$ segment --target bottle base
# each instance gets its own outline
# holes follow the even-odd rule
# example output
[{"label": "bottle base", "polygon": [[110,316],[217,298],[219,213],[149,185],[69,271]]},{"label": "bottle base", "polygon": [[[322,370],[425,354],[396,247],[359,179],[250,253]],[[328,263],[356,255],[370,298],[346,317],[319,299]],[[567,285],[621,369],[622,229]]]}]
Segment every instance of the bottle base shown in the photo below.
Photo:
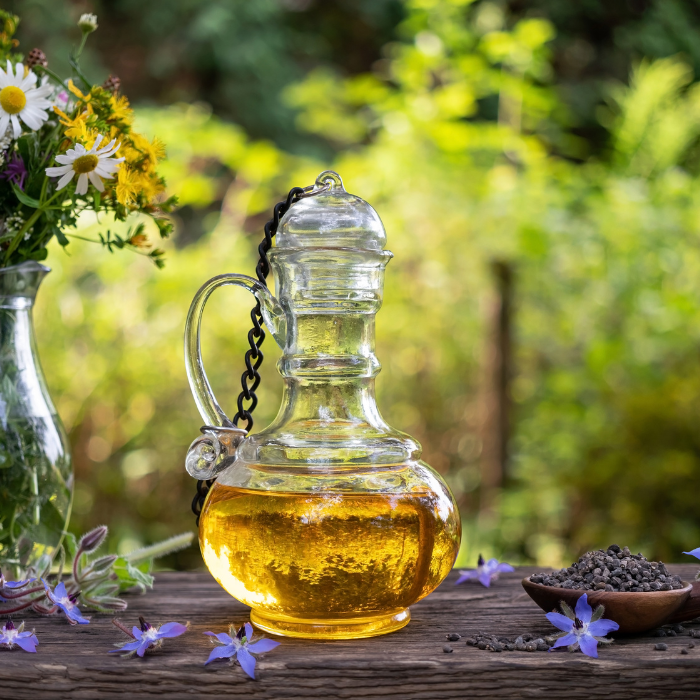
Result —
[{"label": "bottle base", "polygon": [[386,634],[400,629],[410,622],[410,612],[408,608],[397,613],[389,615],[378,615],[348,619],[324,620],[318,619],[276,618],[253,609],[250,616],[251,622],[260,629],[271,634],[290,637],[316,639],[354,639],[371,637]]}]

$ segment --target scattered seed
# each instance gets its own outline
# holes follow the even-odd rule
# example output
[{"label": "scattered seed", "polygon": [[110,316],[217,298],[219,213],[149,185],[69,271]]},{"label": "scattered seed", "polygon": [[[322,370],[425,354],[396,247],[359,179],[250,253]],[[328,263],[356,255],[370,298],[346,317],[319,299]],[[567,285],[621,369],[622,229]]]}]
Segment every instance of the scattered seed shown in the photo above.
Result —
[{"label": "scattered seed", "polygon": [[461,639],[461,635],[456,633],[451,633],[446,635],[446,639],[453,642],[458,641]]},{"label": "scattered seed", "polygon": [[443,652],[446,653],[451,653],[453,652],[453,648],[449,645],[444,645],[443,648]]},{"label": "scattered seed", "polygon": [[689,653],[688,649],[684,648],[682,648],[680,653],[684,655],[688,655]]},{"label": "scattered seed", "polygon": [[475,646],[480,649],[494,652],[523,651],[529,652],[542,651],[548,651],[554,640],[548,637],[543,639],[527,633],[519,636],[514,639],[507,637],[499,637],[492,635],[486,635],[478,632],[475,636],[466,639],[466,645]]},{"label": "scattered seed", "polygon": [[668,645],[664,643],[657,643],[654,648],[657,650],[665,651],[668,649]]}]

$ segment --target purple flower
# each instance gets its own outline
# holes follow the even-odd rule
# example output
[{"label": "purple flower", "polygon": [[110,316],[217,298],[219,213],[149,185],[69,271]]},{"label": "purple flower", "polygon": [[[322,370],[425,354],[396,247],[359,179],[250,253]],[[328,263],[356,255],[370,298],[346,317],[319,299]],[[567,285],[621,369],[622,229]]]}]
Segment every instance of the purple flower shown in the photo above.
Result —
[{"label": "purple flower", "polygon": [[5,645],[9,650],[17,646],[26,651],[32,653],[36,653],[36,646],[39,642],[33,631],[24,631],[24,622],[21,623],[19,628],[15,628],[12,620],[8,620],[4,627],[0,631],[0,644]]},{"label": "purple flower", "polygon": [[570,652],[580,648],[583,653],[591,657],[598,658],[597,648],[598,642],[609,643],[613,640],[603,638],[609,633],[619,629],[619,625],[614,621],[606,619],[601,619],[604,612],[604,606],[600,605],[593,611],[587,600],[587,594],[584,593],[577,601],[575,612],[562,600],[561,605],[564,614],[553,612],[546,614],[547,619],[556,627],[565,633],[554,643],[550,651],[560,647],[568,646]]},{"label": "purple flower", "polygon": [[230,634],[222,633],[204,632],[205,635],[215,637],[221,645],[213,649],[205,665],[217,659],[231,659],[231,664],[236,657],[244,672],[254,680],[254,672],[257,660],[251,655],[267,652],[277,647],[280,643],[270,639],[264,638],[252,643],[253,629],[251,623],[247,623],[235,633],[233,625],[229,630]]},{"label": "purple flower", "polygon": [[119,649],[110,650],[110,653],[125,651],[128,652],[125,656],[131,656],[135,652],[139,657],[143,657],[147,649],[160,647],[163,643],[163,639],[177,637],[185,633],[188,629],[188,624],[184,625],[176,622],[168,622],[159,627],[155,627],[150,624],[142,617],[139,618],[141,628],[134,626],[130,635],[136,641],[124,643]]},{"label": "purple flower", "polygon": [[24,586],[35,581],[35,578],[30,578],[25,580],[19,581],[7,581],[1,571],[0,574],[0,588],[16,589]]},{"label": "purple flower", "polygon": [[79,548],[82,552],[91,553],[98,549],[104,541],[108,533],[108,528],[105,526],[99,526],[82,536],[79,542]]},{"label": "purple flower", "polygon": [[476,569],[472,570],[460,571],[460,576],[455,585],[456,585],[468,580],[477,579],[486,587],[490,586],[491,582],[498,579],[500,573],[507,572],[513,572],[514,568],[510,565],[506,563],[501,563],[495,558],[491,559],[486,563],[480,553],[478,560],[478,565]]},{"label": "purple flower", "polygon": [[688,552],[684,552],[682,553],[687,554],[695,557],[699,559],[700,559],[700,547]]},{"label": "purple flower", "polygon": [[53,604],[62,610],[66,614],[68,621],[71,625],[80,624],[89,624],[89,619],[83,618],[76,603],[79,594],[76,593],[68,594],[63,582],[58,583],[53,592],[46,582],[42,579],[46,591],[46,595]]},{"label": "purple flower", "polygon": [[64,89],[56,95],[55,100],[55,105],[64,110],[67,106],[70,98],[68,93]]},{"label": "purple flower", "polygon": [[7,164],[5,169],[0,175],[0,179],[5,179],[16,184],[20,190],[24,191],[24,186],[27,175],[27,171],[24,162],[20,156],[15,153]]}]

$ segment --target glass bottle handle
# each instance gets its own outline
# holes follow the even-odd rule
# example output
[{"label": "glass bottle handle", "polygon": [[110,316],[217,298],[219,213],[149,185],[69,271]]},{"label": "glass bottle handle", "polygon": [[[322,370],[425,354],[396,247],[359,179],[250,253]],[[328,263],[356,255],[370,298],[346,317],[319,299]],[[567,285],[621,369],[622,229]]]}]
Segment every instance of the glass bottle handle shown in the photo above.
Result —
[{"label": "glass bottle handle", "polygon": [[264,285],[252,278],[245,275],[231,273],[217,276],[209,280],[199,289],[192,302],[186,319],[184,348],[186,369],[191,390],[200,413],[204,421],[210,426],[233,427],[232,423],[218,404],[210,385],[203,366],[200,341],[201,321],[205,305],[213,291],[222,286],[233,285],[241,287],[252,293],[260,303],[264,321],[277,343],[282,347],[286,337],[286,317],[282,308],[277,300]]}]

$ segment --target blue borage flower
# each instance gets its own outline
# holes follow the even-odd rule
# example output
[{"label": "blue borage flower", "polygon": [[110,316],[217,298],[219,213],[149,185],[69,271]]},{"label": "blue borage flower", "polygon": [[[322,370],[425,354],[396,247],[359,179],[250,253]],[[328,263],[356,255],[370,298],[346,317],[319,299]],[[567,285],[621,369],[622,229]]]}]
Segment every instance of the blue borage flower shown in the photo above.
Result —
[{"label": "blue borage flower", "polygon": [[79,593],[74,592],[69,595],[63,582],[58,583],[53,591],[52,591],[47,583],[42,579],[47,596],[51,602],[65,613],[68,621],[71,625],[80,624],[89,624],[89,618],[83,618],[76,602]]},{"label": "blue borage flower", "polygon": [[586,655],[597,658],[597,643],[610,643],[614,640],[604,638],[608,633],[619,629],[619,625],[614,621],[606,619],[601,619],[604,613],[604,606],[598,606],[594,612],[587,600],[587,594],[584,593],[577,601],[575,612],[563,601],[559,603],[564,614],[553,612],[547,613],[546,617],[553,625],[563,631],[549,651],[553,651],[557,648],[568,647],[571,652],[580,649]]},{"label": "blue borage flower", "polygon": [[212,650],[205,664],[206,665],[217,659],[229,659],[232,664],[236,658],[244,672],[253,679],[255,678],[254,672],[257,660],[251,655],[267,652],[277,647],[281,643],[265,638],[252,643],[253,629],[251,623],[247,623],[236,632],[233,624],[229,630],[230,634],[224,633],[217,634],[209,631],[203,634],[216,638],[221,645]]},{"label": "blue borage flower", "polygon": [[36,653],[36,647],[39,643],[34,631],[24,631],[24,621],[20,624],[19,628],[15,628],[12,620],[8,620],[5,625],[0,630],[0,645],[5,645],[8,649],[12,649],[16,646],[27,652]]},{"label": "blue borage flower", "polygon": [[[0,602],[8,602],[13,598],[21,597],[24,593],[19,590],[20,589],[35,581],[35,578],[31,578],[19,581],[7,581],[0,570]],[[4,597],[2,593],[6,589],[8,597]]]},{"label": "blue borage flower", "polygon": [[0,588],[7,588],[11,589],[20,588],[32,582],[36,581],[36,578],[30,578],[25,580],[19,581],[7,581],[4,575],[0,570]]},{"label": "blue borage flower", "polygon": [[460,575],[455,585],[461,584],[464,581],[476,579],[485,587],[489,587],[492,581],[497,580],[500,573],[513,572],[514,568],[510,564],[500,562],[495,558],[491,559],[486,563],[480,553],[477,568],[473,570],[459,571]]},{"label": "blue borage flower", "polygon": [[135,626],[130,631],[115,620],[112,622],[128,635],[135,640],[132,642],[128,642],[122,645],[117,649],[110,650],[110,653],[126,652],[125,657],[133,656],[134,653],[142,658],[148,649],[154,649],[160,647],[163,643],[163,639],[177,637],[185,633],[189,627],[189,623],[185,624],[174,622],[169,622],[157,627],[150,624],[142,617],[139,616],[140,628]]},{"label": "blue borage flower", "polygon": [[[697,548],[687,552],[682,553],[687,554],[695,557],[700,560],[700,547]],[[700,580],[700,573],[699,571],[696,575],[696,580]]]}]

